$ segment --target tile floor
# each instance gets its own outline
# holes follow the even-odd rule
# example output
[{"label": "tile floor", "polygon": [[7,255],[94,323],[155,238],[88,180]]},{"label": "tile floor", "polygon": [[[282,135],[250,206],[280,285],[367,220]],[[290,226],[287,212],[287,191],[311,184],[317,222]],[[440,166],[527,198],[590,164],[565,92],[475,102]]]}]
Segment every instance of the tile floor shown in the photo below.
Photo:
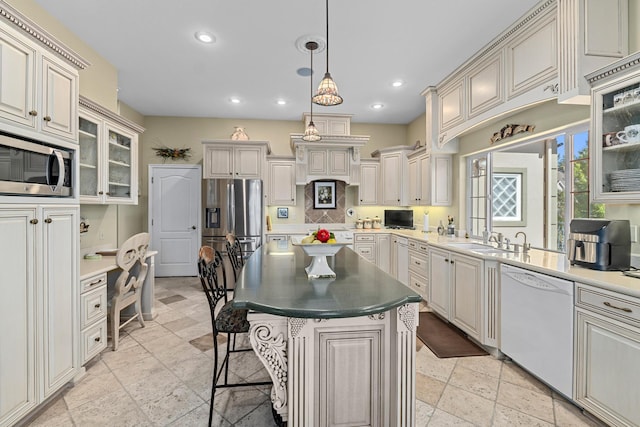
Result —
[{"label": "tile floor", "polygon": [[[127,326],[118,351],[105,350],[100,357],[90,363],[85,377],[74,386],[67,389],[28,425],[49,427],[66,426],[90,427],[97,426],[206,426],[212,374],[212,346],[209,310],[197,278],[157,278],[156,283],[156,300],[157,318],[142,329],[135,321]],[[600,424],[582,415],[580,411],[515,365],[497,360],[489,356],[439,359],[418,340],[417,357],[417,426],[596,426]],[[255,388],[223,389],[216,395],[214,425],[223,426],[275,427],[271,412],[268,386]],[[268,376],[253,352],[241,355],[245,359],[233,365],[234,375],[254,380]]]}]

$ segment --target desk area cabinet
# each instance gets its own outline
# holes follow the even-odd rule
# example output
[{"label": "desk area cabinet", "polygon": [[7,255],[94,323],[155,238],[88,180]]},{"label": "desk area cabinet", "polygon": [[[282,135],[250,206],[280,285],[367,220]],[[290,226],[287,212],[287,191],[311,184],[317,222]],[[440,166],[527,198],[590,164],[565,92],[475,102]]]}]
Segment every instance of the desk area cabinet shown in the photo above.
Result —
[{"label": "desk area cabinet", "polygon": [[85,365],[90,360],[107,347],[107,313],[108,309],[107,292],[107,273],[100,273],[82,280],[80,284],[80,314],[81,365]]}]

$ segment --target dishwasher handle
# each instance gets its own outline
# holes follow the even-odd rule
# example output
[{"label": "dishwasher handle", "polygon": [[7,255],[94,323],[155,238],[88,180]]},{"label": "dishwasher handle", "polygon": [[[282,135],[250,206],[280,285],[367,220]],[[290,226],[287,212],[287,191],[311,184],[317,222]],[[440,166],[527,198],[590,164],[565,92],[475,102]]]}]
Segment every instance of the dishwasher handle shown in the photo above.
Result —
[{"label": "dishwasher handle", "polygon": [[[503,271],[502,275],[510,278],[519,284],[544,291],[551,292],[573,296],[572,289],[564,289],[551,282],[544,279],[544,277],[528,273],[515,271],[509,271],[507,272]],[[504,286],[503,282],[502,286]]]}]

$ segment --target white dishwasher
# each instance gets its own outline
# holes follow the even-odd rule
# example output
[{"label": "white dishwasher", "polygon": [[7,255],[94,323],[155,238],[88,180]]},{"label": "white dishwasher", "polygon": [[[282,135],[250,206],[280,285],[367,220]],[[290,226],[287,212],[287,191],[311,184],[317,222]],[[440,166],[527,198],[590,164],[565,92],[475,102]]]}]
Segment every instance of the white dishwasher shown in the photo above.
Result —
[{"label": "white dishwasher", "polygon": [[500,350],[521,366],[561,393],[570,398],[573,394],[573,303],[574,286],[573,282],[511,266],[501,264],[501,339]]}]

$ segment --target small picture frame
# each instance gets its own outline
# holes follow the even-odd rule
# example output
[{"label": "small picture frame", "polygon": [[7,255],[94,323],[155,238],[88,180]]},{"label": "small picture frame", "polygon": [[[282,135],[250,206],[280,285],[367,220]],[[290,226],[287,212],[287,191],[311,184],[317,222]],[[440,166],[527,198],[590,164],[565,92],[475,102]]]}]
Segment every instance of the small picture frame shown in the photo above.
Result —
[{"label": "small picture frame", "polygon": [[286,207],[278,207],[277,210],[277,218],[288,218],[288,208]]},{"label": "small picture frame", "polygon": [[314,181],[314,209],[336,209],[336,181]]}]

